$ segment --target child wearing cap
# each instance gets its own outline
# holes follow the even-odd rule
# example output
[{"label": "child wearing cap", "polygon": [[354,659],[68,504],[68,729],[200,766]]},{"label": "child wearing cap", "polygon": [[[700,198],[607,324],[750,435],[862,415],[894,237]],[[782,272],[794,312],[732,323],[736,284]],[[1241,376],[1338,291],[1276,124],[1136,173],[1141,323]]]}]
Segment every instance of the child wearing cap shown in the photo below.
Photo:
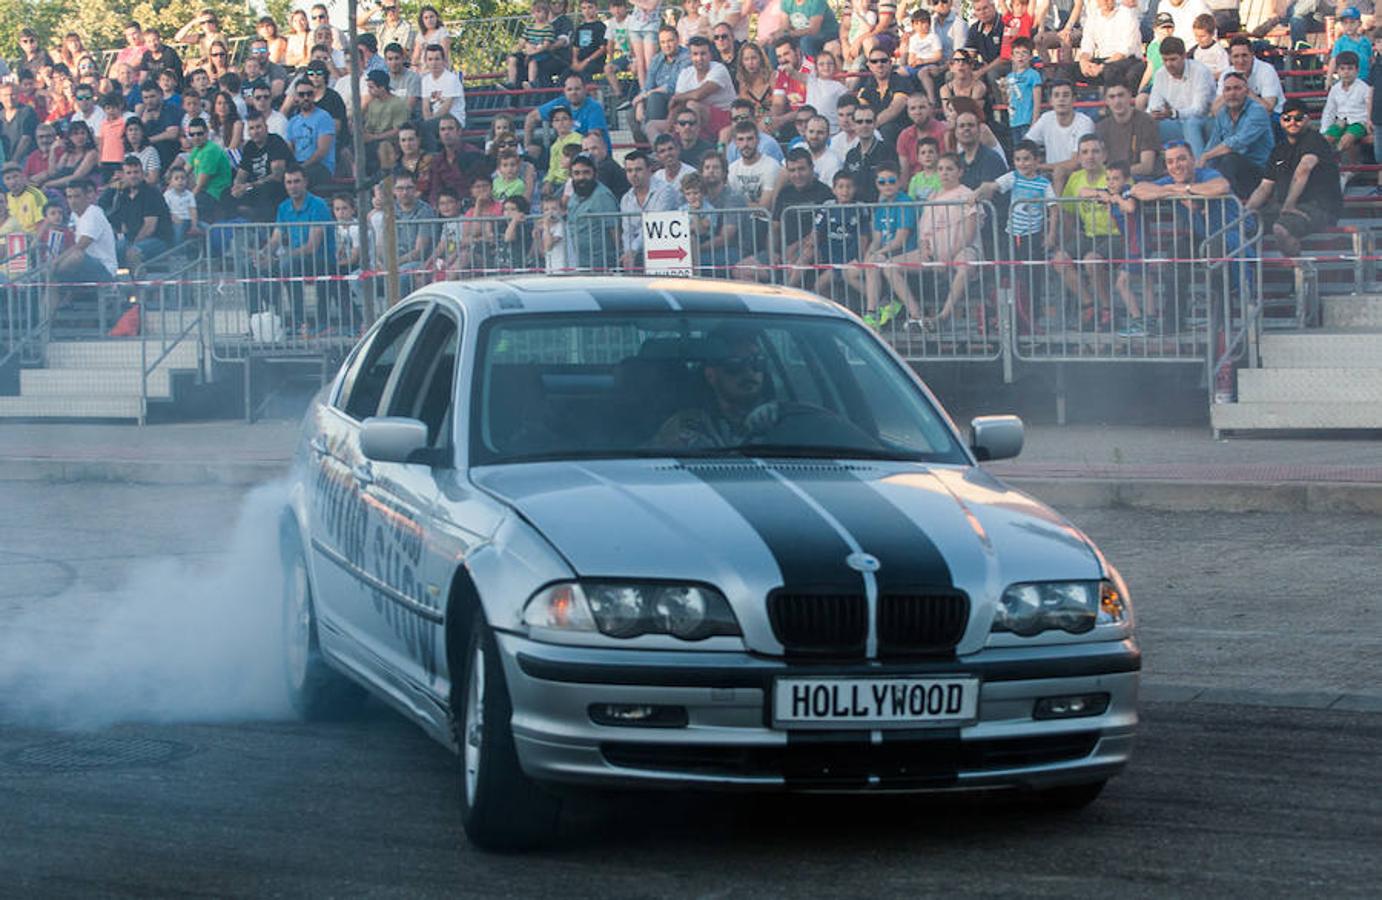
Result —
[{"label": "child wearing cap", "polygon": [[1157,70],[1162,69],[1161,45],[1164,40],[1174,34],[1175,26],[1175,18],[1168,12],[1159,12],[1155,18],[1153,40],[1147,44],[1145,53],[1146,63],[1136,96],[1137,108],[1145,110],[1150,95],[1151,81]]},{"label": "child wearing cap", "polygon": [[1344,33],[1337,37],[1331,50],[1331,57],[1327,75],[1330,81],[1337,77],[1337,59],[1342,52],[1353,52],[1357,57],[1359,70],[1357,78],[1365,82],[1369,80],[1372,52],[1372,41],[1362,33],[1361,13],[1356,7],[1350,6],[1340,11],[1338,15]]}]

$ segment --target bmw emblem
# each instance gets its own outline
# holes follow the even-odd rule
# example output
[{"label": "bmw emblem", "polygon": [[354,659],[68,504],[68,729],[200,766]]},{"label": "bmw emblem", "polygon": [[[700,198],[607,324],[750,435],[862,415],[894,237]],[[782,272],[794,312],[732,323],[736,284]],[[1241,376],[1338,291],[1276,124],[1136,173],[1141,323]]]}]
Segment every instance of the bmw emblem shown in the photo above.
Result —
[{"label": "bmw emblem", "polygon": [[876,572],[880,569],[881,565],[880,561],[874,556],[867,553],[860,552],[851,554],[846,558],[846,563],[851,569],[863,573],[871,573]]}]

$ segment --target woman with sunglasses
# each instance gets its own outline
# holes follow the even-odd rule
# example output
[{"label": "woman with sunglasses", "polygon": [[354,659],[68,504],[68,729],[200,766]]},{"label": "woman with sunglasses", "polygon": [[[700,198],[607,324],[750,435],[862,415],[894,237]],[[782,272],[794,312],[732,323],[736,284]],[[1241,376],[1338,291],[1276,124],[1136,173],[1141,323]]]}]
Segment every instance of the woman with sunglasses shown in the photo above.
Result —
[{"label": "woman with sunglasses", "polygon": [[452,62],[449,32],[445,26],[437,9],[429,4],[420,7],[417,19],[418,38],[414,42],[412,58],[412,68],[421,71],[424,62],[423,55],[426,47],[435,44],[443,48],[447,69],[451,67]]},{"label": "woman with sunglasses", "polygon": [[268,45],[268,56],[270,62],[280,65],[284,64],[284,58],[287,52],[288,41],[279,34],[278,26],[274,17],[266,15],[260,18],[256,25],[256,32],[258,36],[266,41]]},{"label": "woman with sunglasses", "polygon": [[287,66],[296,68],[305,67],[310,60],[310,52],[312,44],[312,34],[307,13],[301,9],[294,9],[289,18],[289,33],[286,39],[286,47],[282,63]]},{"label": "woman with sunglasses", "polygon": [[235,66],[230,62],[230,55],[227,43],[221,40],[216,40],[210,44],[205,62],[205,69],[213,82],[218,80],[223,75],[235,70]]}]

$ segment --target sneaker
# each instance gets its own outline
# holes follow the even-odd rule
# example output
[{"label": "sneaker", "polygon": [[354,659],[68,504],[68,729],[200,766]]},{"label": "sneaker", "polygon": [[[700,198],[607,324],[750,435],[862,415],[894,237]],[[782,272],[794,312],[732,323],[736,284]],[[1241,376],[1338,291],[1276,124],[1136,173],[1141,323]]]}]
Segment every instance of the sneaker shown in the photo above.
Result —
[{"label": "sneaker", "polygon": [[1142,337],[1147,335],[1147,330],[1143,318],[1130,318],[1124,326],[1117,331],[1117,336],[1124,338]]},{"label": "sneaker", "polygon": [[878,322],[879,326],[885,326],[905,310],[905,306],[899,301],[895,300],[881,309],[878,314]]},{"label": "sneaker", "polygon": [[879,330],[883,324],[877,311],[872,311],[864,314],[862,319],[866,325],[875,330]]}]

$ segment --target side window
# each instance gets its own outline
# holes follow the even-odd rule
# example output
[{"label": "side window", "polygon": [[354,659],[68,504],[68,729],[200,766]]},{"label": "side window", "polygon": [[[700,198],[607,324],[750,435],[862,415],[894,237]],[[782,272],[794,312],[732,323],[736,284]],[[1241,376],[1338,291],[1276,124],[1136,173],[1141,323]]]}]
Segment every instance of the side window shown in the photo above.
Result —
[{"label": "side window", "polygon": [[456,322],[448,315],[439,311],[427,321],[404,363],[390,397],[387,415],[417,418],[428,426],[429,446],[434,448],[446,446],[453,396],[454,376],[459,342]]},{"label": "side window", "polygon": [[385,387],[401,352],[422,312],[422,306],[402,312],[384,325],[376,333],[370,345],[357,354],[346,374],[337,404],[345,413],[358,420],[375,415]]}]

